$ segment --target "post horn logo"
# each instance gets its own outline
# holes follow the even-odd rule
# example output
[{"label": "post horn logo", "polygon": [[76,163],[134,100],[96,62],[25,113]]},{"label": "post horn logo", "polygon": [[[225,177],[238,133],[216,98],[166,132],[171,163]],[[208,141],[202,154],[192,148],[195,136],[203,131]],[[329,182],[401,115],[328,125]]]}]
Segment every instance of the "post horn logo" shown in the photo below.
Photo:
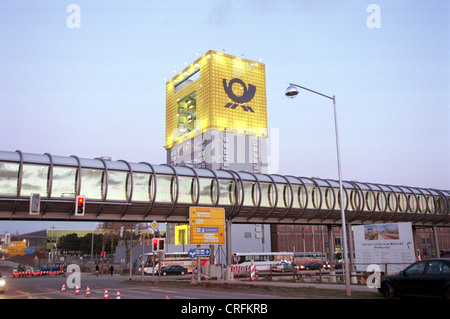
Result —
[{"label": "post horn logo", "polygon": [[[235,79],[230,80],[228,84],[226,79],[223,79],[223,85],[224,89],[230,99],[237,103],[227,103],[224,107],[234,109],[241,103],[241,107],[246,111],[254,113],[254,111],[251,107],[244,104],[252,100],[254,96],[256,91],[256,87],[249,83],[248,88],[242,80],[237,78],[233,78]],[[239,83],[244,88],[244,92],[241,96],[237,96],[232,92],[232,87],[234,83]]]}]

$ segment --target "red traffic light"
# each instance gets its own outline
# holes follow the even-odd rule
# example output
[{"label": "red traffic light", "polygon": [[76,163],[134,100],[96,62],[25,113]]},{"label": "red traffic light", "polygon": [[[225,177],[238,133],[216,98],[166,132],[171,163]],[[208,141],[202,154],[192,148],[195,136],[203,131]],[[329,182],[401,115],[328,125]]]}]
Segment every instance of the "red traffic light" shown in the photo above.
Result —
[{"label": "red traffic light", "polygon": [[78,196],[76,197],[75,208],[75,215],[79,216],[83,216],[85,212],[85,197],[83,196]]}]

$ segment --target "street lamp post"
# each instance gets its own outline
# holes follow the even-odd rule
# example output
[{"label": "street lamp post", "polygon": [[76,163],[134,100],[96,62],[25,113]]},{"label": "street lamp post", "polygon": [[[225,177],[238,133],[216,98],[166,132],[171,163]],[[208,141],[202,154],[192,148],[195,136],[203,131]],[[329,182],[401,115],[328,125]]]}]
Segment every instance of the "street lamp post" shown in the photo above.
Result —
[{"label": "street lamp post", "polygon": [[342,227],[343,240],[344,266],[345,270],[346,292],[346,296],[351,296],[350,279],[347,243],[347,235],[346,228],[345,215],[343,201],[343,191],[342,178],[341,167],[340,152],[339,141],[338,128],[336,106],[336,101],[335,96],[329,96],[302,86],[290,83],[289,87],[286,90],[285,95],[290,98],[296,97],[299,93],[298,88],[308,91],[329,99],[333,100],[334,115],[336,144],[337,154],[338,174],[339,178],[340,204],[341,217]]}]

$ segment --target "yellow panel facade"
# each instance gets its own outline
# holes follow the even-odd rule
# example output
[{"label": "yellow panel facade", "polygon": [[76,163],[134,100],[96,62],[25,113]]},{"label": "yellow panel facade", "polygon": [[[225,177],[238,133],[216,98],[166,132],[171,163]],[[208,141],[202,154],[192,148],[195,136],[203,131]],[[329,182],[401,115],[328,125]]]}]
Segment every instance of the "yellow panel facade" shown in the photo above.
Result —
[{"label": "yellow panel facade", "polygon": [[265,65],[257,62],[210,50],[166,83],[166,149],[169,149],[175,145],[189,139],[210,129],[267,138],[267,123],[265,73]]}]

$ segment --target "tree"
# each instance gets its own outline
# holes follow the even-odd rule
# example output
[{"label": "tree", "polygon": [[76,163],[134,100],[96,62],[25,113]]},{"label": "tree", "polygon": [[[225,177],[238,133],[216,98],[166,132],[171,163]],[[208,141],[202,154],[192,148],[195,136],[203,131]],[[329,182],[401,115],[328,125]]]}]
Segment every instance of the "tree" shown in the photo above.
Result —
[{"label": "tree", "polygon": [[89,233],[84,236],[80,238],[80,249],[82,253],[87,254],[91,254],[92,239],[92,235],[94,236],[93,245],[93,254],[100,254],[102,246],[103,235],[101,234],[97,234]]},{"label": "tree", "polygon": [[94,242],[92,243],[92,234],[94,233],[89,233],[82,237],[78,237],[77,233],[73,233],[62,236],[59,240],[58,245],[58,250],[65,251],[74,253],[91,254],[91,248],[93,243],[93,254],[100,254],[102,247],[103,238],[103,234],[94,234]]},{"label": "tree", "polygon": [[68,234],[61,237],[58,241],[58,248],[61,250],[71,252],[79,252],[80,250],[80,241],[77,234],[75,233],[71,233],[73,234]]},{"label": "tree", "polygon": [[131,267],[133,266],[133,261],[130,260],[130,250],[135,246],[140,243],[141,236],[134,231],[134,228],[132,232],[131,233],[131,228],[136,226],[136,224],[130,223],[124,223],[124,231],[122,239],[124,243],[125,247],[126,255],[126,260],[127,264]]}]

